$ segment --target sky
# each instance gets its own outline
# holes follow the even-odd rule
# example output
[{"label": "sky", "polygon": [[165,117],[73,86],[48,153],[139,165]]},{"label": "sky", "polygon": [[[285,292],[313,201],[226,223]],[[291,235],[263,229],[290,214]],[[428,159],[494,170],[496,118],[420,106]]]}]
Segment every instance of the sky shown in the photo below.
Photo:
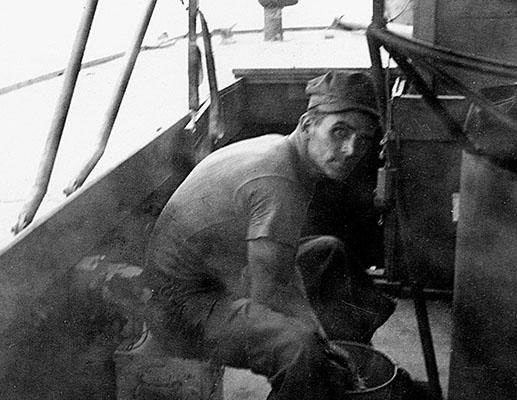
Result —
[{"label": "sky", "polygon": [[[0,6],[0,87],[62,68],[66,65],[83,9],[88,0],[20,0],[12,1],[2,0]],[[84,59],[84,61],[123,51],[128,47],[139,18],[148,0],[99,0],[98,6]],[[283,23],[284,27],[327,25],[331,23],[334,17],[344,15],[350,20],[359,21],[370,21],[372,0],[299,0],[298,5],[283,8]],[[236,24],[235,29],[263,28],[263,9],[257,0],[200,0],[200,7],[204,13],[211,29],[231,26]],[[158,0],[144,43],[151,44],[165,31],[169,37],[184,34],[187,30],[187,10],[180,0]]]}]

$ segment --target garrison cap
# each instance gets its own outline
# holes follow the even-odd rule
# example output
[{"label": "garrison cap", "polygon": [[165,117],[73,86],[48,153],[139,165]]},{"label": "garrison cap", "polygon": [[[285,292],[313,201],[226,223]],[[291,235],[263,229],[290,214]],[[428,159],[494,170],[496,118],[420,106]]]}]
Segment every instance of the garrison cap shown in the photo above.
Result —
[{"label": "garrison cap", "polygon": [[326,113],[337,113],[351,110],[362,111],[370,114],[379,117],[379,113],[377,105],[373,83],[370,77],[364,73],[356,72],[332,71],[309,81],[306,87],[306,94],[310,96],[309,100],[308,109]]}]

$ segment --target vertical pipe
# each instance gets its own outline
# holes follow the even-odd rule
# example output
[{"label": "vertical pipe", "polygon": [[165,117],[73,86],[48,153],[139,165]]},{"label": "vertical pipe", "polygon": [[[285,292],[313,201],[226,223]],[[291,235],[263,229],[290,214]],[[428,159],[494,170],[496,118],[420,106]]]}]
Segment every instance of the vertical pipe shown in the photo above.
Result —
[{"label": "vertical pipe", "polygon": [[[432,335],[429,320],[426,301],[419,275],[411,261],[412,257],[407,253],[411,250],[407,249],[404,253],[405,263],[408,268],[408,272],[411,283],[411,289],[415,310],[419,332],[429,384],[433,397],[437,400],[443,399],[443,395],[441,389],[437,364]],[[460,127],[455,122],[432,93],[424,80],[418,74],[407,60],[403,57],[392,51],[389,52],[406,75],[412,77],[416,80],[418,89],[423,93],[426,99],[439,114],[450,129],[455,133]],[[400,221],[406,221],[407,221],[404,211],[406,207],[400,192],[396,202]],[[400,226],[402,241],[406,246],[412,242],[407,231],[406,224],[403,222]]]},{"label": "vertical pipe", "polygon": [[85,7],[76,35],[71,54],[65,72],[63,86],[56,107],[54,115],[45,145],[43,156],[40,162],[35,182],[30,195],[30,199],[23,207],[19,215],[17,223],[11,230],[16,234],[18,233],[31,223],[47,191],[51,175],[70,106],[81,65],[82,60],[97,7],[98,0],[88,0]]},{"label": "vertical pipe", "polygon": [[385,11],[385,0],[373,0],[373,12],[372,23],[377,27],[382,28],[386,26],[386,22],[384,17]]},{"label": "vertical pipe", "polygon": [[199,64],[200,62],[197,44],[197,24],[198,0],[189,0],[189,19],[188,26],[189,30],[188,35],[188,67],[189,89],[189,108],[192,114],[199,109]]},{"label": "vertical pipe", "polygon": [[[387,101],[388,99],[385,73],[383,68],[380,50],[380,42],[376,39],[368,31],[367,40],[372,67],[372,76],[374,80],[375,88],[377,96],[377,103],[381,116],[381,123],[383,132],[386,132],[387,124]],[[373,8],[372,25],[376,28],[382,29],[387,25],[384,17],[385,5],[384,0],[373,0]]]},{"label": "vertical pipe", "polygon": [[282,41],[283,39],[282,12],[282,7],[264,7],[264,41]]},{"label": "vertical pipe", "polygon": [[367,40],[372,67],[372,75],[374,82],[377,99],[377,104],[381,117],[381,124],[383,132],[386,132],[387,126],[387,104],[388,98],[387,91],[386,78],[382,63],[380,51],[380,44],[376,39],[369,35],[368,34]]},{"label": "vertical pipe", "polygon": [[84,165],[77,176],[64,191],[65,195],[69,195],[82,186],[84,182],[104,153],[107,143],[113,127],[132,73],[148,26],[157,1],[158,0],[149,0],[132,41],[128,52],[126,52],[124,69],[117,83],[109,106],[104,115],[104,119],[94,153]]}]

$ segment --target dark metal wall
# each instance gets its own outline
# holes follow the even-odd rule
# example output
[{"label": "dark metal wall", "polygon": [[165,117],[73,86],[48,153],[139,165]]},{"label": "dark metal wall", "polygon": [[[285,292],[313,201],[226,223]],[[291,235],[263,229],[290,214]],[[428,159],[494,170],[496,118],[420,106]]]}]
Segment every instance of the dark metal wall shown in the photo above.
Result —
[{"label": "dark metal wall", "polygon": [[[517,36],[517,2],[510,0],[416,0],[414,18],[415,23],[414,34],[416,38],[438,45],[479,56],[488,57],[504,61],[517,62],[517,48],[514,41]],[[448,71],[472,88],[476,88],[512,83],[507,80],[495,78],[477,73],[473,73],[452,68]]]},{"label": "dark metal wall", "polygon": [[456,281],[453,319],[454,323],[450,372],[449,399],[454,400],[476,400],[489,399],[506,400],[515,399],[517,394],[517,300],[515,296],[517,283],[517,173],[500,168],[484,157],[464,153],[462,164],[460,219],[459,223],[456,260]]},{"label": "dark metal wall", "polygon": [[[484,157],[464,152],[461,165],[460,214],[456,249],[452,347],[449,392],[450,400],[515,399],[517,392],[517,302],[514,297],[517,284],[517,213],[517,176],[515,172],[502,168]],[[517,59],[517,2],[510,0],[418,0],[415,12],[415,32],[417,37],[455,50],[515,63]],[[510,82],[491,76],[456,70],[450,67],[450,72],[473,89],[496,86]]]},{"label": "dark metal wall", "polygon": [[[444,290],[452,290],[454,270],[454,258],[456,234],[456,224],[453,220],[453,195],[459,191],[461,147],[431,110],[420,96],[408,95],[393,99],[393,134],[390,141],[389,156],[393,164],[397,169],[397,183],[398,197],[396,206],[391,212],[396,214],[397,218],[389,221],[397,226],[389,226],[389,230],[396,230],[398,241],[392,244],[396,246],[395,257],[391,265],[387,266],[393,279],[407,282],[409,278],[408,270],[411,268],[417,272],[425,287]],[[463,98],[441,98],[442,102],[458,120],[462,120],[467,112],[468,106]]]}]

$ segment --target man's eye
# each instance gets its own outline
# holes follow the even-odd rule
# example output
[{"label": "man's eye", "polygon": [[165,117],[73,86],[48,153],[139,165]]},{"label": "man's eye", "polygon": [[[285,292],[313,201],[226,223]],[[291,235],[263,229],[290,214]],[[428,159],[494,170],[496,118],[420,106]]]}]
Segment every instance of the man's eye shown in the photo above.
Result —
[{"label": "man's eye", "polygon": [[343,139],[347,138],[351,136],[351,132],[348,131],[348,130],[340,128],[337,128],[332,131],[333,135],[337,138]]}]

